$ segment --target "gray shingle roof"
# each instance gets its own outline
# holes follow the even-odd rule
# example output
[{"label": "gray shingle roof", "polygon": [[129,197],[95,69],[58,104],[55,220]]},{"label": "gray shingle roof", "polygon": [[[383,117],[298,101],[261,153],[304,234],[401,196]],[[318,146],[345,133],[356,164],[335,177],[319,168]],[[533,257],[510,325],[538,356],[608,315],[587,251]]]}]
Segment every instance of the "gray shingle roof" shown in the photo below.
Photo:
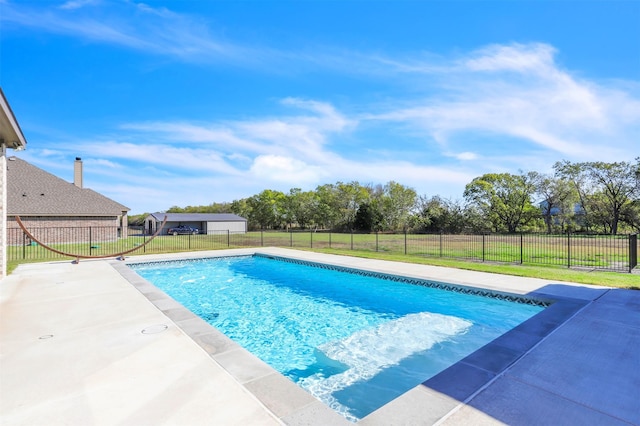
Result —
[{"label": "gray shingle roof", "polygon": [[130,209],[88,188],[81,188],[16,157],[8,157],[7,162],[7,215],[76,216],[117,216]]},{"label": "gray shingle roof", "polygon": [[227,213],[220,213],[216,214],[212,213],[152,213],[151,215],[158,221],[162,221],[166,215],[168,222],[218,222],[241,221],[246,221],[246,219],[235,214]]}]

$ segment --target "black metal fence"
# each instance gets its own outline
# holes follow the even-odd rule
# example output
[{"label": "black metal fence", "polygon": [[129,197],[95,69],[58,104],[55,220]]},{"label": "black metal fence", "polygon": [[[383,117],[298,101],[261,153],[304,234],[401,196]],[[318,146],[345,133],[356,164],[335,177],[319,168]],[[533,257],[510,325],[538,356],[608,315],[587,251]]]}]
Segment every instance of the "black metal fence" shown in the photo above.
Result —
[{"label": "black metal fence", "polygon": [[629,235],[629,273],[637,266],[638,258],[638,241],[637,234]]},{"label": "black metal fence", "polygon": [[[473,261],[564,266],[568,268],[583,268],[630,272],[637,266],[638,241],[637,234],[627,235],[596,235],[574,234],[555,235],[541,234],[497,234],[471,235],[390,233],[343,233],[304,231],[287,232],[267,231],[236,233],[226,231],[195,235],[159,236],[148,243],[149,237],[143,229],[129,228],[125,236],[113,227],[84,227],[80,228],[43,228],[29,229],[35,238],[60,251],[86,256],[103,256],[119,253],[140,247],[130,255],[248,247],[264,247],[268,246],[300,248],[358,250],[431,257],[462,259]],[[9,229],[8,241],[14,242],[7,247],[7,261],[45,260],[65,257],[48,250],[31,240],[19,229]]]}]

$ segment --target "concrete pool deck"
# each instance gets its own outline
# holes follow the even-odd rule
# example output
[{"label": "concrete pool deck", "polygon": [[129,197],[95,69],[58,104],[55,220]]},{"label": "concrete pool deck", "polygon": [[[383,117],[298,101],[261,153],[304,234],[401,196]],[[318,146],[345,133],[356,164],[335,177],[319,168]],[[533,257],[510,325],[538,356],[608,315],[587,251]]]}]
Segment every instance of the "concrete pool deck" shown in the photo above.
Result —
[{"label": "concrete pool deck", "polygon": [[554,301],[545,311],[359,421],[363,425],[467,425],[471,424],[640,425],[640,291],[606,288],[403,263],[338,256],[278,248],[266,248],[128,257],[126,261],[101,260],[23,264],[0,282],[0,424],[5,425],[263,425],[280,424],[303,425],[351,424],[137,275],[125,264],[163,260],[260,253],[437,281]]}]

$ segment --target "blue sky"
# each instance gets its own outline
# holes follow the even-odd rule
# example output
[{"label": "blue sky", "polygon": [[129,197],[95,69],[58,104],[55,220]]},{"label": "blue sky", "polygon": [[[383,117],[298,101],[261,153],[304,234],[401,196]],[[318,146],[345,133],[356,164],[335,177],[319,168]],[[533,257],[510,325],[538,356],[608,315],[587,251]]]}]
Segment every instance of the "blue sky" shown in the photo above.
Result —
[{"label": "blue sky", "polygon": [[148,1],[0,1],[0,82],[28,141],[27,149],[14,154],[70,182],[75,156],[84,159],[84,185],[131,208],[131,214],[166,210],[172,206],[203,205],[248,197],[268,188],[285,192],[297,187],[307,190],[338,181],[383,184],[392,180],[411,187],[421,195],[461,199],[465,184],[487,172],[551,171],[555,161],[631,161],[640,154],[640,1],[491,1],[473,0],[441,1]]}]

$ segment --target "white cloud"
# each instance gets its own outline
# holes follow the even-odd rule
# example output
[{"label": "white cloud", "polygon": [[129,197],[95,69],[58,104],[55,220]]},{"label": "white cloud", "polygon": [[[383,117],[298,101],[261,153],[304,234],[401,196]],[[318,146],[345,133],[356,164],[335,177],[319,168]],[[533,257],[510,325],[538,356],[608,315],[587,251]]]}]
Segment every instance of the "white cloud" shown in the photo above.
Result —
[{"label": "white cloud", "polygon": [[168,168],[176,173],[201,172],[208,172],[225,173],[236,175],[240,172],[226,162],[224,156],[218,152],[208,149],[184,147],[177,147],[150,143],[142,144],[134,144],[126,142],[112,141],[96,142],[90,141],[82,144],[83,156],[88,156],[105,159],[112,159],[121,162],[136,162],[140,164],[153,165],[164,168]]},{"label": "white cloud", "polygon": [[[176,13],[164,8],[155,8],[145,4],[126,1],[122,2],[103,2],[88,0],[71,0],[58,7],[50,7],[45,2],[36,7],[28,7],[5,2],[0,20],[17,23],[25,27],[47,32],[67,35],[97,42],[113,44],[150,53],[169,56],[195,62],[205,62],[222,58],[237,62],[250,62],[259,54],[228,42],[212,34],[207,22],[199,17]],[[95,6],[90,8],[84,7],[88,5]]]},{"label": "white cloud", "polygon": [[250,169],[250,174],[255,178],[266,184],[270,182],[280,182],[288,184],[307,185],[317,182],[322,174],[321,169],[316,166],[311,166],[303,161],[294,158],[274,155],[262,155],[255,158],[254,162]]},{"label": "white cloud", "polygon": [[356,121],[346,118],[329,103],[291,98],[286,98],[281,103],[295,108],[297,113],[271,118],[258,118],[241,121],[223,121],[211,123],[163,122],[129,123],[120,127],[138,132],[137,138],[150,139],[152,135],[156,143],[181,146],[183,149],[197,147],[202,150],[214,150],[228,159],[244,162],[258,156],[272,156],[300,158],[317,163],[332,162],[333,154],[324,148],[330,135],[338,134],[356,127]]},{"label": "white cloud", "polygon": [[493,45],[487,46],[475,51],[467,58],[461,61],[462,68],[472,71],[488,71],[492,72],[511,71],[519,73],[531,73],[541,75],[556,71],[556,66],[554,62],[554,56],[557,50],[549,45],[540,43],[522,44],[515,44],[507,45]]},{"label": "white cloud", "polygon": [[314,116],[305,116],[297,118],[299,122],[314,126],[322,130],[339,131],[356,124],[354,121],[346,118],[336,110],[334,106],[329,103],[295,98],[286,98],[281,102],[285,105],[288,105],[307,110],[318,114]]},{"label": "white cloud", "polygon": [[110,160],[99,158],[95,159],[91,158],[83,162],[83,164],[87,164],[88,167],[105,168],[109,169],[122,170],[124,167],[120,164],[116,162]]},{"label": "white cloud", "polygon": [[69,10],[81,8],[87,6],[96,5],[100,3],[100,0],[70,0],[59,6],[60,9],[67,9]]},{"label": "white cloud", "polygon": [[[615,161],[627,157],[637,143],[637,135],[640,130],[640,100],[633,92],[621,90],[607,82],[597,82],[577,77],[559,67],[554,60],[555,48],[544,44],[491,46],[471,53],[468,58],[459,60],[444,75],[436,74],[427,77],[442,79],[441,89],[428,97],[411,101],[403,100],[396,109],[390,108],[384,113],[368,115],[366,119],[379,120],[382,124],[392,122],[400,123],[409,128],[421,130],[446,151],[468,151],[470,147],[476,152],[480,152],[503,140],[520,140],[517,150],[524,153],[541,148],[554,152],[558,159]],[[475,134],[473,147],[463,144],[469,134]],[[610,144],[605,153],[601,148],[604,144]]]},{"label": "white cloud", "polygon": [[467,152],[453,153],[445,153],[445,155],[450,156],[462,161],[474,160],[478,158],[478,156],[476,153],[465,151]]},{"label": "white cloud", "polygon": [[355,127],[356,122],[348,119],[336,111],[334,107],[328,103],[301,99],[287,98],[282,101],[283,104],[292,106],[311,111],[314,114],[308,115],[301,114],[290,116],[285,116],[274,119],[261,120],[233,123],[234,128],[245,137],[270,143],[274,146],[279,146],[288,150],[292,149],[306,155],[316,155],[325,143],[328,135],[332,133],[338,133],[350,127]]},{"label": "white cloud", "polygon": [[119,126],[123,129],[137,131],[146,136],[152,135],[164,142],[179,145],[191,146],[195,143],[200,145],[214,147],[221,151],[225,151],[229,149],[240,151],[254,151],[259,152],[266,149],[262,144],[241,137],[234,129],[234,124],[217,123],[212,125],[191,123],[181,121],[177,122],[159,122],[129,123]]}]

